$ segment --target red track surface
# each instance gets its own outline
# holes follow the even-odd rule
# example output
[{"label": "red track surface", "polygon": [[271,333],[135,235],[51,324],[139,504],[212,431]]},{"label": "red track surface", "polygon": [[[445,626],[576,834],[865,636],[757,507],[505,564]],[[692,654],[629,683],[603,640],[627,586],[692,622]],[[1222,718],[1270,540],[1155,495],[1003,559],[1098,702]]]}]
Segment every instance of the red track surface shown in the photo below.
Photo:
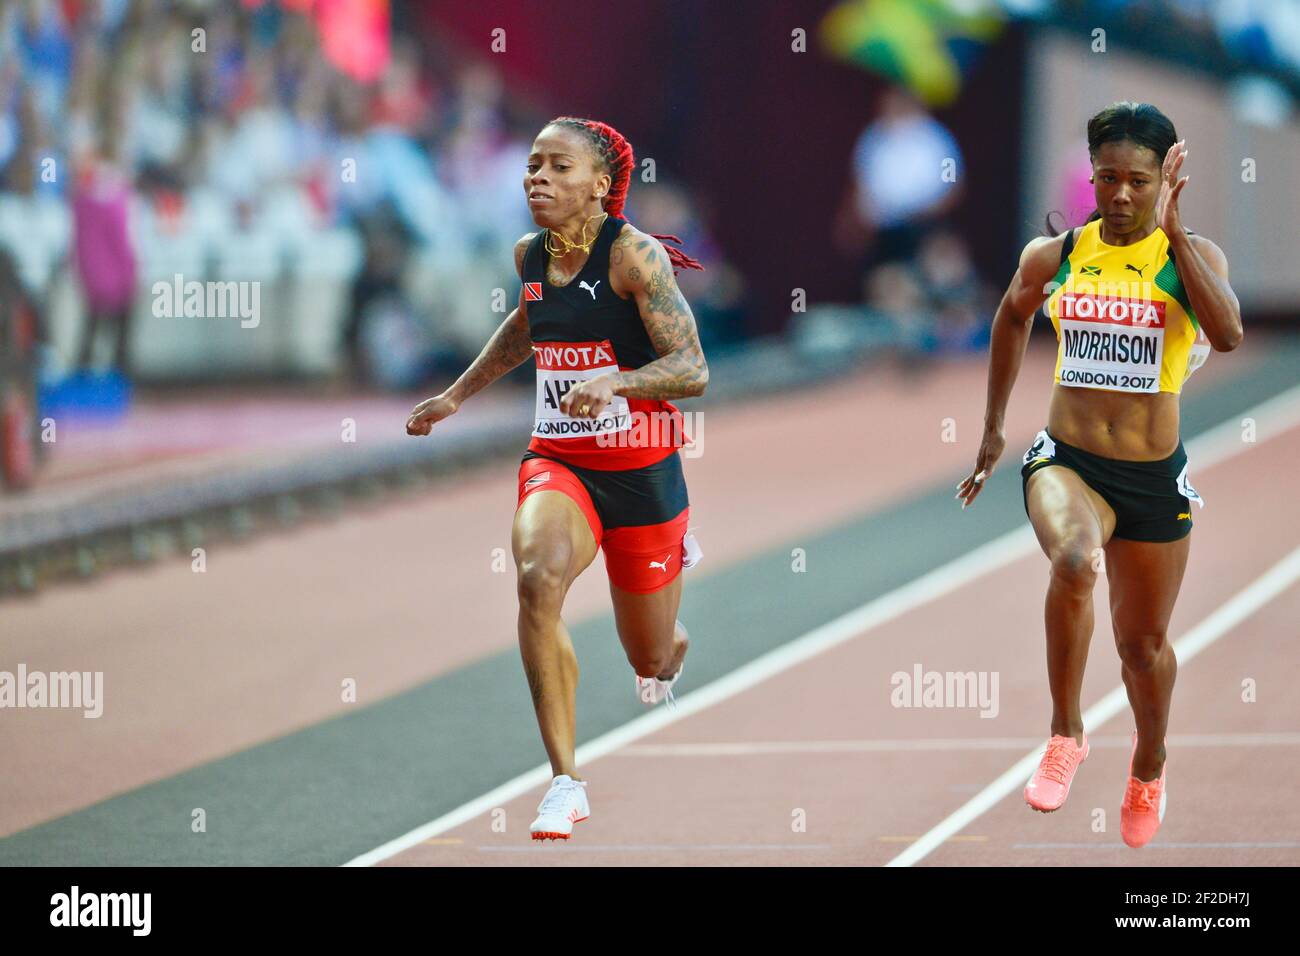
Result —
[{"label": "red track surface", "polygon": [[[1042,614],[1046,563],[1037,552],[585,768],[593,811],[569,845],[528,845],[526,831],[538,794],[506,804],[507,832],[494,834],[485,816],[393,858],[393,864],[884,864],[1002,773],[1048,732],[1050,708],[1044,672]],[[1087,728],[1099,741],[1077,777],[1067,807],[1049,816],[1030,811],[1016,792],[925,860],[937,864],[1182,865],[1300,863],[1300,807],[1277,797],[1299,788],[1300,704],[1289,691],[1300,674],[1294,643],[1300,603],[1299,585],[1227,634],[1179,672],[1170,735],[1290,734],[1290,743],[1262,746],[1245,739],[1222,746],[1169,746],[1169,809],[1157,841],[1143,851],[1130,850],[1118,841],[1118,809],[1125,782],[1131,719],[1127,710],[1104,726]],[[1300,456],[1300,428],[1197,475],[1208,506],[1198,517],[1190,567],[1170,629],[1175,639],[1291,551],[1297,543],[1294,523],[1277,520],[1277,480]],[[994,719],[981,719],[975,710],[892,708],[888,675],[920,663],[928,670],[998,670],[1001,709]],[[1084,693],[1085,708],[1120,682],[1102,582],[1095,596],[1097,622]],[[1019,738],[1005,749],[917,750],[934,739]],[[898,741],[894,752],[808,752],[811,744],[830,741]],[[760,754],[698,755],[689,748],[717,744],[785,744]],[[1243,704],[1240,685],[1246,677],[1259,682],[1260,702]],[[1216,847],[1207,844],[1290,842],[1286,848]],[[1105,810],[1106,833],[1091,831],[1095,809]],[[792,813],[805,811],[807,831],[792,832]],[[1075,848],[1034,847],[1046,843],[1086,844]]]},{"label": "red track surface", "polygon": [[[515,458],[336,521],[213,550],[201,576],[182,560],[49,591],[5,607],[4,667],[21,659],[33,670],[105,670],[113,720],[84,720],[76,712],[11,712],[1,727],[0,746],[15,772],[0,778],[0,834],[6,834],[338,714],[340,673],[355,678],[364,704],[514,644],[514,585],[508,556]],[[539,793],[507,804],[508,832],[494,834],[483,817],[394,858],[393,863],[884,863],[1011,765],[1047,730],[1041,617],[1046,561],[1036,553],[587,767],[594,814],[569,845],[533,846],[526,834]],[[963,475],[973,458],[982,409],[986,362],[976,357],[943,365],[921,380],[878,368],[827,387],[709,412],[703,457],[686,461],[694,521],[707,555],[702,574],[770,547]],[[1116,843],[1126,747],[1103,740],[1128,736],[1126,718],[1090,730],[1099,739],[1064,810],[1044,818],[1009,798],[927,859],[933,863],[1298,862],[1296,848],[1034,849],[1032,843]],[[1294,431],[1219,466],[1191,471],[1209,507],[1197,513],[1191,564],[1172,626],[1176,637],[1265,570],[1300,539],[1293,524],[1279,520],[1278,481],[1300,458],[1300,434]],[[1172,734],[1300,732],[1300,703],[1287,693],[1298,667],[1290,646],[1299,598],[1294,589],[1201,655],[1179,675]],[[1267,797],[1296,787],[1295,747],[1170,745],[1170,811],[1157,842],[1300,842],[1300,816]],[[887,675],[919,662],[929,670],[999,670],[1001,711],[984,721],[970,711],[890,708]],[[1051,353],[1033,350],[1012,403],[1001,481],[1015,481],[1018,455],[1045,420]],[[1015,739],[1002,750],[809,751],[809,741],[910,741],[991,736]],[[1085,702],[1090,703],[1119,682],[1101,584]],[[599,559],[568,596],[567,621],[609,608]],[[791,744],[772,753],[693,757],[680,744]],[[1193,387],[1249,367],[1252,344],[1198,373]],[[1260,703],[1239,702],[1244,677],[1259,680]],[[1092,834],[1090,810],[1107,812],[1108,834]],[[505,548],[507,573],[488,574],[495,548]],[[939,440],[947,417],[957,421],[957,444]],[[796,808],[807,812],[806,833],[790,828]],[[455,623],[431,641],[432,617]]]}]

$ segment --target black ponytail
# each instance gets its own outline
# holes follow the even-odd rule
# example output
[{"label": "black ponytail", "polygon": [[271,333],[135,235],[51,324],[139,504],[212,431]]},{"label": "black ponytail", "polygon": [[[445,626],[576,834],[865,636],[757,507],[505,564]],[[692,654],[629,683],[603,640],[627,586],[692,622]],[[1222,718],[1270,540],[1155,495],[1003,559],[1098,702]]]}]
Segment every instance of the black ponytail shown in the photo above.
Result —
[{"label": "black ponytail", "polygon": [[[1045,221],[1045,234],[1050,237],[1055,237],[1066,231],[1064,228],[1059,230],[1053,227],[1051,219],[1052,215],[1065,216],[1058,210],[1053,210],[1048,212]],[[1099,210],[1095,209],[1085,221],[1084,225],[1094,220],[1101,218]]]}]

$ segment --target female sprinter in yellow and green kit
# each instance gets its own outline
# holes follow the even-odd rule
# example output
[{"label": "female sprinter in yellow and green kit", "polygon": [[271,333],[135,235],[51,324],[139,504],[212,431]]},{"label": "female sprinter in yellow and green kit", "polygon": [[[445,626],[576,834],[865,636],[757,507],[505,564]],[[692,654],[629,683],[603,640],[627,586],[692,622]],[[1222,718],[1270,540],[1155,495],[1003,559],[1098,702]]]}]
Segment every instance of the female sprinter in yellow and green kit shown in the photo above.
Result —
[{"label": "female sprinter in yellow and green kit", "polygon": [[1137,729],[1121,809],[1121,836],[1130,847],[1144,846],[1163,820],[1166,797],[1165,736],[1177,666],[1166,632],[1188,558],[1193,502],[1204,505],[1189,481],[1187,457],[1179,435],[1179,392],[1210,351],[1231,352],[1243,339],[1239,304],[1229,284],[1227,259],[1215,243],[1182,228],[1177,200],[1189,179],[1178,175],[1188,151],[1169,120],[1153,105],[1121,102],[1104,109],[1087,123],[1097,209],[1084,226],[1029,242],[993,322],[985,429],[974,470],[957,487],[964,506],[973,501],[1005,448],[1004,415],[1037,308],[1041,305],[1058,333],[1058,352],[1047,424],[1024,455],[1021,474],[1026,511],[1051,568],[1045,611],[1048,674],[1053,705],[1050,740],[1023,794],[1030,807],[1047,813],[1063,805],[1075,772],[1090,751],[1080,711],[1081,684],[1094,621],[1092,595],[1101,553],[1105,556],[1113,630]]}]

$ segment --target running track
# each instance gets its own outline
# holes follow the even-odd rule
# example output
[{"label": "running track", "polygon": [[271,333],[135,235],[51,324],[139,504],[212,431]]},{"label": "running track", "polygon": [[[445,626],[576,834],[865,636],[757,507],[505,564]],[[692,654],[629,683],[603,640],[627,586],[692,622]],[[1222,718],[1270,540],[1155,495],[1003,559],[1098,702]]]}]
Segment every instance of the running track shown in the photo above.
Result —
[{"label": "running track", "polygon": [[[1300,394],[1266,408],[1251,446],[1230,433],[1192,450],[1191,477],[1209,504],[1197,513],[1190,567],[1170,631],[1205,643],[1181,668],[1171,728],[1168,817],[1155,843],[1128,851],[1116,833],[1131,724],[1126,704],[1088,727],[1095,746],[1063,810],[1044,817],[1023,807],[1014,770],[1047,733],[1041,614],[1047,566],[1026,531],[1016,472],[1020,454],[1045,416],[1051,355],[1032,351],[1012,402],[1006,457],[975,507],[962,512],[951,497],[978,441],[985,369],[982,358],[948,363],[918,379],[881,367],[816,390],[709,412],[703,456],[685,462],[705,562],[687,575],[682,615],[694,637],[678,713],[641,708],[613,634],[600,559],[571,591],[566,613],[583,668],[578,720],[594,812],[569,845],[531,845],[526,830],[547,776],[513,642],[513,581],[508,554],[514,459],[341,519],[214,552],[202,576],[180,561],[48,592],[1,608],[0,670],[104,670],[107,702],[99,721],[60,711],[0,711],[0,746],[15,766],[0,784],[0,863],[617,864],[1263,864],[1300,862],[1300,813],[1266,796],[1299,783],[1300,703],[1292,696],[1300,582],[1265,577],[1300,546],[1300,525],[1281,489],[1300,456]],[[1184,436],[1190,438],[1294,387],[1300,347],[1255,336],[1239,353],[1214,356],[1184,394]],[[902,709],[890,706],[890,674],[924,670],[997,672],[998,714],[986,719],[970,708]],[[1084,706],[1098,705],[1120,683],[1102,580]],[[358,702],[340,701],[342,679],[357,680]],[[194,807],[206,811],[207,833],[190,832]],[[1255,681],[1256,702],[1242,702],[1242,681]],[[493,548],[505,548],[505,573],[493,570]],[[794,548],[804,553],[807,571],[791,571]],[[940,440],[949,417],[959,440]]]}]

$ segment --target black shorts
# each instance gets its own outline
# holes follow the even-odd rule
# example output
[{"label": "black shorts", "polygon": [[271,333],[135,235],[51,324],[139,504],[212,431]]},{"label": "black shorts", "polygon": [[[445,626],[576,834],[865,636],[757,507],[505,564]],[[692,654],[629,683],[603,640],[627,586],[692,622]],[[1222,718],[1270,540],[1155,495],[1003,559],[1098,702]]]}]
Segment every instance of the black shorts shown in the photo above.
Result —
[{"label": "black shorts", "polygon": [[1055,439],[1044,428],[1024,455],[1021,473],[1025,508],[1028,515],[1027,483],[1030,475],[1039,469],[1053,465],[1065,466],[1073,470],[1110,505],[1116,516],[1115,537],[1136,541],[1171,542],[1186,536],[1192,528],[1191,500],[1203,507],[1204,502],[1189,482],[1187,456],[1181,439],[1173,454],[1164,459],[1153,461],[1134,461],[1105,458]]},{"label": "black shorts", "polygon": [[689,501],[680,456],[676,453],[670,454],[660,461],[642,468],[622,470],[589,469],[547,458],[532,451],[525,451],[521,463],[534,459],[555,462],[574,474],[585,488],[604,528],[656,525],[673,519],[689,506]]},{"label": "black shorts", "polygon": [[620,588],[637,593],[650,593],[670,584],[682,568],[692,567],[701,557],[689,533],[690,512],[680,455],[675,451],[659,462],[641,468],[624,470],[599,470],[580,467],[527,451],[520,462],[517,507],[530,495],[543,491],[557,491],[569,497],[582,510],[598,547],[604,552],[609,581]]}]

